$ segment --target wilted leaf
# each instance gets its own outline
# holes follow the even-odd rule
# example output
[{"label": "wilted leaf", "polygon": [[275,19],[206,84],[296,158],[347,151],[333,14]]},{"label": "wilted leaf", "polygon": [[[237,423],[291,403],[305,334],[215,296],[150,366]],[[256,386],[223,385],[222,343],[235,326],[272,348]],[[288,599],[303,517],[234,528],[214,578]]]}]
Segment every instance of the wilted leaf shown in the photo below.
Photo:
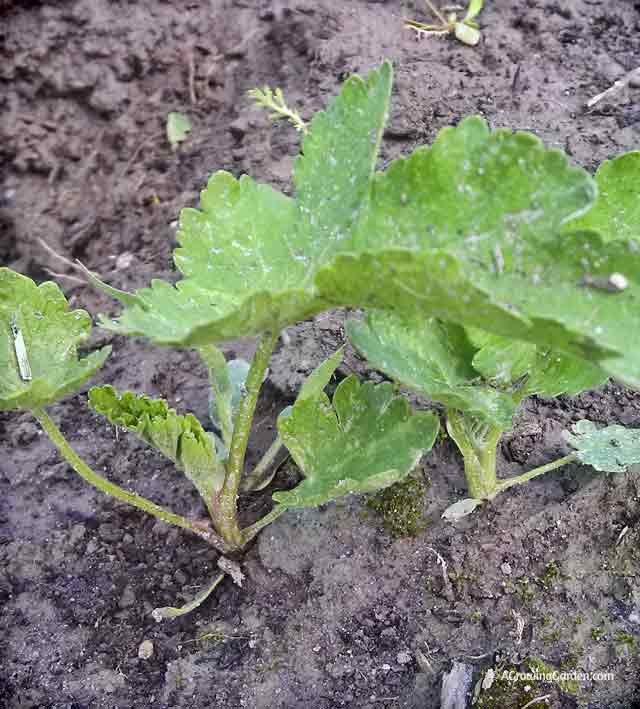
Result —
[{"label": "wilted leaf", "polygon": [[568,223],[563,231],[593,230],[597,232],[607,241],[618,239],[640,239],[640,151],[633,151],[602,163],[597,171],[595,178],[598,188],[598,195],[595,205],[583,216]]},{"label": "wilted leaf", "polygon": [[196,609],[205,601],[224,578],[225,574],[223,573],[215,577],[212,583],[201,591],[189,602],[180,607],[162,607],[154,609],[151,614],[156,622],[160,622],[165,619],[169,619],[181,616],[187,614]]},{"label": "wilted leaf", "polygon": [[406,398],[395,396],[393,385],[385,383],[376,386],[369,382],[362,384],[352,375],[341,382],[336,389],[332,405],[324,394],[296,402],[290,415],[278,419],[279,434],[306,479],[291,491],[274,493],[274,500],[286,507],[303,507],[316,506],[346,494],[370,492],[386,487],[406,477],[418,462],[422,454],[433,446],[439,426],[438,416],[429,412],[412,413]]},{"label": "wilted leaf", "polygon": [[165,401],[137,395],[131,392],[117,393],[112,386],[107,385],[102,387],[93,387],[89,393],[90,404],[93,409],[104,416],[113,424],[134,432],[144,441],[157,449],[176,464],[197,489],[209,508],[216,492],[221,489],[225,473],[224,468],[217,458],[213,437],[204,430],[198,420],[192,414],[178,415],[174,409],[170,409]]},{"label": "wilted leaf", "polygon": [[366,82],[355,76],[346,81],[339,96],[323,111],[314,117],[295,166],[295,201],[245,176],[238,181],[226,172],[214,173],[201,197],[201,210],[185,209],[181,213],[178,237],[180,244],[173,257],[184,277],[175,287],[161,281],[153,281],[150,288],[136,292],[141,304],[126,309],[116,321],[102,320],[104,326],[123,333],[144,335],[162,344],[201,345],[265,331],[275,331],[328,307],[315,288],[314,274],[341,250],[348,248],[352,228],[366,202],[388,108],[392,76],[391,66],[387,63],[370,74]]},{"label": "wilted leaf", "polygon": [[[105,347],[84,358],[78,358],[77,347],[88,339],[91,332],[92,322],[88,313],[82,310],[69,311],[67,302],[62,292],[54,282],[47,282],[38,286],[29,278],[4,267],[0,269],[0,409],[34,409],[50,404],[75,391],[101,367],[110,353],[111,347]],[[18,343],[18,351],[22,346],[28,362],[31,378],[25,380],[21,375],[12,323],[21,337],[22,343]]]},{"label": "wilted leaf", "polygon": [[467,45],[474,46],[478,44],[480,39],[480,33],[477,28],[465,22],[456,22],[454,26],[454,32],[457,39]]},{"label": "wilted leaf", "polygon": [[442,518],[454,523],[471,514],[479,506],[483,504],[482,500],[470,498],[465,498],[449,506],[442,515]]},{"label": "wilted leaf", "polygon": [[611,425],[599,429],[593,422],[586,420],[580,420],[572,426],[573,434],[567,431],[563,432],[564,437],[569,444],[576,449],[576,455],[581,462],[603,472],[625,472],[629,466],[640,463],[640,429],[629,429],[619,425]]}]

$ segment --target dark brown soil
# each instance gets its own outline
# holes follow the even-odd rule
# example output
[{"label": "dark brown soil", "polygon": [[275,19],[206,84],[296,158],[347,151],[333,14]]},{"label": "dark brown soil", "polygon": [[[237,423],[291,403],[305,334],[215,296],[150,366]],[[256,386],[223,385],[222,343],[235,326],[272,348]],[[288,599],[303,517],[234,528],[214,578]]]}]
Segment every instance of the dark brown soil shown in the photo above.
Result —
[{"label": "dark brown soil", "polygon": [[[0,628],[0,707],[14,708],[146,707],[303,709],[437,708],[442,676],[456,659],[479,669],[533,655],[556,667],[614,672],[614,680],[582,682],[574,697],[552,684],[541,689],[552,707],[629,708],[640,705],[640,517],[638,473],[604,478],[574,466],[528,484],[453,527],[440,521],[441,510],[465,493],[460,458],[446,439],[425,460],[421,471],[432,480],[425,505],[429,528],[415,540],[390,540],[376,519],[364,518],[361,499],[283,517],[264,532],[242,562],[248,578],[243,590],[227,582],[191,617],[155,624],[150,609],[191,597],[214,573],[216,554],[197,539],[106,498],[73,476],[28,415],[0,415]],[[394,61],[397,78],[383,161],[408,152],[469,113],[481,113],[494,125],[532,130],[591,170],[604,159],[640,145],[640,92],[632,88],[586,113],[584,103],[640,63],[640,3],[629,0],[559,2],[540,0],[488,2],[482,14],[483,40],[476,49],[446,40],[418,40],[402,27],[401,16],[423,17],[421,4],[391,0],[281,0],[0,2],[0,262],[39,279],[56,272],[73,305],[108,313],[113,304],[74,280],[74,271],[44,247],[81,261],[118,287],[133,288],[170,274],[178,208],[196,204],[198,192],[214,169],[244,172],[287,191],[298,137],[287,125],[274,125],[248,102],[246,89],[265,84],[280,86],[306,117],[321,107],[350,72],[365,72],[387,56]],[[51,409],[79,453],[109,477],[185,514],[199,511],[196,495],[161,457],[89,412],[82,393]],[[560,430],[578,418],[640,426],[640,395],[612,385],[572,399],[527,401],[512,433],[502,442],[502,471],[521,471],[564,453]],[[191,352],[164,350],[98,332],[95,342],[111,342],[115,350],[99,380],[167,399],[207,420],[205,373]],[[294,327],[274,358],[255,432],[254,457],[271,441],[276,412],[289,403],[304,374],[344,340],[339,313]],[[175,109],[189,114],[194,125],[190,138],[174,153],[163,136],[166,114]],[[253,519],[268,505],[268,494],[254,496],[244,513]],[[138,647],[145,638],[154,641],[154,656],[139,660]],[[240,341],[226,349],[245,355],[253,344]],[[342,373],[363,367],[349,352]],[[446,584],[435,551],[449,564]],[[517,618],[525,623],[518,643]]]}]

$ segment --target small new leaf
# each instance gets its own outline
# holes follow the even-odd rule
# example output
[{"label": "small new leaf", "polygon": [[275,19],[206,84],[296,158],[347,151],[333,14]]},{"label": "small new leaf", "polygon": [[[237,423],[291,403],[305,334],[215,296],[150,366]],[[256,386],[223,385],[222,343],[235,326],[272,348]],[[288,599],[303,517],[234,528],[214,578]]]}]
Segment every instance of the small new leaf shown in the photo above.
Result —
[{"label": "small new leaf", "polygon": [[640,429],[629,429],[619,425],[611,425],[599,429],[593,422],[586,420],[580,420],[572,426],[573,433],[564,430],[563,435],[568,443],[576,449],[576,455],[581,462],[591,466],[600,472],[625,472],[629,466],[640,463]]},{"label": "small new leaf", "polygon": [[423,453],[433,446],[439,427],[438,417],[430,412],[412,413],[408,402],[395,394],[393,384],[387,383],[378,385],[368,382],[361,384],[355,376],[349,376],[338,385],[332,402],[323,394],[296,402],[289,416],[279,418],[278,425],[280,436],[306,479],[291,491],[274,493],[274,498],[279,504],[289,508],[313,507],[348,494],[372,492],[388,486],[406,477],[416,465]]},{"label": "small new leaf", "polygon": [[13,409],[31,410],[48,405],[75,391],[101,367],[111,351],[111,347],[105,347],[83,358],[78,357],[77,347],[89,338],[92,326],[91,317],[83,310],[70,311],[63,293],[54,282],[46,282],[38,286],[29,278],[4,267],[0,269],[0,410]]},{"label": "small new leaf", "polygon": [[198,490],[205,503],[210,507],[214,496],[221,488],[224,481],[224,468],[217,458],[213,437],[204,430],[199,422],[192,414],[180,415],[163,400],[140,396],[131,392],[117,393],[111,385],[100,387],[93,387],[89,392],[89,401],[92,408],[104,416],[113,424],[127,429],[137,434],[142,440],[156,448],[177,465]]},{"label": "small new leaf", "polygon": [[179,144],[185,140],[192,128],[191,120],[184,114],[177,112],[170,112],[167,117],[166,132],[167,130],[167,138],[173,150],[176,150]]},{"label": "small new leaf", "polygon": [[199,348],[200,355],[207,365],[211,387],[209,401],[209,411],[212,422],[220,430],[226,451],[222,451],[224,459],[230,446],[233,432],[235,414],[244,390],[245,382],[251,365],[244,360],[239,358],[227,362],[222,352],[212,344]]}]

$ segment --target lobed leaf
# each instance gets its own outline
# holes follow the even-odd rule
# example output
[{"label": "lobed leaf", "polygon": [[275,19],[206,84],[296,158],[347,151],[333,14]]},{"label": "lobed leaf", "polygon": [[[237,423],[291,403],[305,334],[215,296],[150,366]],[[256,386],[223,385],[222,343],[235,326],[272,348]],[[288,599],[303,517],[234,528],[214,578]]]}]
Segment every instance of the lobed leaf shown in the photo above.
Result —
[{"label": "lobed leaf", "polygon": [[354,345],[376,369],[382,371],[400,383],[432,400],[442,403],[447,407],[467,412],[504,429],[510,428],[517,403],[512,396],[479,381],[479,374],[471,365],[476,350],[461,326],[418,316],[404,317],[389,312],[375,311],[368,314],[363,321],[347,321],[346,331]]},{"label": "lobed leaf", "polygon": [[564,437],[570,445],[576,449],[576,455],[581,462],[603,472],[625,472],[629,466],[640,463],[640,429],[629,429],[619,425],[611,425],[599,429],[593,422],[586,420],[580,420],[572,426],[573,433],[563,431]]},{"label": "lobed leaf", "polygon": [[297,401],[301,401],[305,399],[315,398],[321,394],[330,381],[336,370],[342,362],[344,347],[341,347],[331,356],[319,364],[303,383],[301,388],[298,394]]},{"label": "lobed leaf", "polygon": [[605,242],[616,239],[633,239],[640,240],[640,151],[633,151],[602,163],[596,173],[595,178],[598,189],[598,197],[593,207],[581,217],[568,223],[565,227],[565,231],[580,231],[589,230],[598,232]]},{"label": "lobed leaf", "polygon": [[511,340],[473,329],[467,331],[459,325],[417,316],[402,316],[391,312],[373,311],[362,321],[348,321],[346,328],[351,341],[373,366],[409,388],[451,409],[455,409],[504,430],[511,428],[512,418],[521,399],[532,394],[555,396],[562,393],[573,394],[602,384],[608,376],[590,363],[526,343]]},{"label": "lobed leaf", "polygon": [[[0,409],[36,409],[50,404],[75,391],[103,365],[111,350],[108,346],[96,351],[85,357],[78,357],[77,347],[89,338],[92,326],[90,315],[84,310],[69,311],[67,301],[59,287],[54,282],[46,282],[38,286],[29,278],[2,266],[0,270]],[[25,380],[21,375],[12,326],[14,322],[21,336],[32,379]]]},{"label": "lobed leaf", "polygon": [[103,318],[102,326],[127,334],[144,335],[161,344],[198,346],[264,331],[275,331],[329,307],[325,299],[318,294],[314,281],[316,271],[349,245],[352,228],[367,202],[368,188],[376,161],[388,107],[392,77],[391,64],[385,63],[365,81],[355,75],[346,81],[339,96],[323,111],[314,117],[295,166],[296,199],[291,199],[244,176],[238,181],[226,172],[214,173],[201,197],[201,210],[185,209],[181,213],[175,262],[184,277],[175,286],[153,280],[151,286],[134,294],[139,302],[127,308],[114,322]]},{"label": "lobed leaf", "polygon": [[536,394],[551,398],[562,394],[573,395],[602,385],[609,377],[598,366],[586,361],[577,359],[550,349],[485,333],[475,333],[474,343],[479,347],[472,360],[473,368],[493,386],[504,387],[513,387],[517,382],[519,399]]},{"label": "lobed leaf", "polygon": [[278,418],[279,434],[306,478],[292,491],[274,493],[274,499],[281,505],[292,508],[316,506],[346,494],[370,492],[386,487],[406,477],[418,462],[422,454],[433,446],[439,427],[438,417],[430,412],[412,413],[406,399],[395,395],[393,385],[386,383],[375,385],[369,382],[361,384],[355,376],[349,376],[338,385],[332,402],[323,394],[295,402],[290,416]]},{"label": "lobed leaf", "polygon": [[214,496],[222,487],[225,473],[223,465],[217,459],[213,437],[204,430],[193,414],[181,415],[169,407],[164,400],[154,399],[129,392],[118,393],[111,385],[92,387],[89,393],[89,403],[94,410],[107,418],[111,423],[136,433],[142,440],[151,445],[175,463],[195,486],[208,507],[211,506]]},{"label": "lobed leaf", "polygon": [[[563,226],[585,213],[595,200],[596,188],[588,173],[569,165],[565,154],[547,149],[532,135],[501,130],[490,132],[484,120],[474,117],[464,120],[457,128],[442,130],[432,148],[419,148],[407,159],[397,161],[373,181],[370,207],[354,234],[352,254],[341,254],[318,274],[319,290],[337,303],[393,310],[452,321],[480,328],[504,337],[522,340],[597,363],[604,371],[634,386],[640,386],[640,332],[637,321],[640,269],[640,244],[623,239],[607,242],[594,232],[563,233]],[[622,274],[628,286],[617,292],[592,286],[614,273]]]}]

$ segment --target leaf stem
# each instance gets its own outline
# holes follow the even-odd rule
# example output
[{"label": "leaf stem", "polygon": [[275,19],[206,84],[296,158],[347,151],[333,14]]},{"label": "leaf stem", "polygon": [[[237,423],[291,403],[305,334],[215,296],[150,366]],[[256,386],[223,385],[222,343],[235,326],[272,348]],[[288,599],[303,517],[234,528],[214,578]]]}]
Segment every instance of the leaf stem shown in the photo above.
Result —
[{"label": "leaf stem", "polygon": [[437,18],[441,22],[443,26],[447,26],[447,28],[449,24],[447,19],[434,4],[429,1],[431,0],[425,0],[425,3],[430,10]]},{"label": "leaf stem", "polygon": [[251,473],[242,479],[241,490],[244,492],[249,492],[258,491],[264,488],[272,479],[273,473],[270,476],[266,474],[270,467],[272,465],[283,446],[284,445],[279,435],[264,454]]},{"label": "leaf stem", "polygon": [[497,487],[495,495],[513,486],[524,483],[534,478],[577,460],[577,453],[571,453],[555,461],[538,467],[525,473],[505,480],[499,481]]},{"label": "leaf stem", "polygon": [[241,398],[235,418],[224,483],[222,489],[218,495],[214,521],[217,530],[229,546],[240,549],[244,543],[242,533],[238,525],[237,514],[237,499],[241,481],[248,442],[258,397],[272,353],[278,339],[278,334],[266,333],[260,338],[245,384],[245,390]]},{"label": "leaf stem", "polygon": [[286,511],[286,507],[282,505],[278,505],[271,510],[270,512],[255,523],[242,531],[243,543],[246,544],[254,538],[258,533],[262,529],[270,524]]},{"label": "leaf stem", "polygon": [[463,456],[466,482],[471,497],[475,499],[491,499],[496,493],[498,484],[496,472],[496,455],[498,441],[503,431],[499,428],[479,421],[456,410],[450,409],[447,412],[447,431],[458,447]]},{"label": "leaf stem", "polygon": [[137,494],[126,490],[96,473],[83,461],[73,449],[60,430],[43,408],[36,408],[31,412],[35,417],[63,457],[80,476],[87,482],[103,492],[150,514],[167,523],[189,530],[219,548],[224,543],[208,527],[207,523],[193,521],[173,513],[143,497]]}]

